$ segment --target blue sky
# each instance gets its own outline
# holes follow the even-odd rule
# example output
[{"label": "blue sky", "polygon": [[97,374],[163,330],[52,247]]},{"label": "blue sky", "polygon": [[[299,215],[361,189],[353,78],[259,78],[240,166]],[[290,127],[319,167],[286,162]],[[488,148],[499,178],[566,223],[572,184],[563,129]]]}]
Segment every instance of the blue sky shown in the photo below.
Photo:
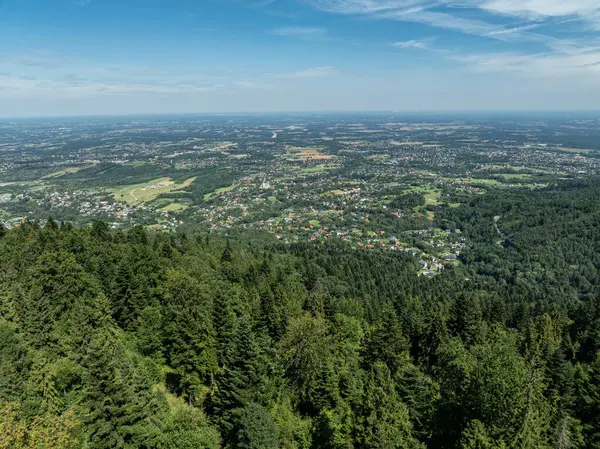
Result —
[{"label": "blue sky", "polygon": [[0,0],[0,117],[57,115],[210,112],[475,109],[600,109],[600,0]]}]

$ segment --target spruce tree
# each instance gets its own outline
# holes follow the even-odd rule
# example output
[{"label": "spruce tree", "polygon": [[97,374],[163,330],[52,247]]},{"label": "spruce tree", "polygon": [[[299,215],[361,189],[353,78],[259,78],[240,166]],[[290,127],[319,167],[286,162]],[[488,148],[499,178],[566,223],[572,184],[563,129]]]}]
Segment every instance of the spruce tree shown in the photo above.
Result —
[{"label": "spruce tree", "polygon": [[363,402],[359,414],[359,423],[357,437],[361,448],[386,449],[409,449],[422,447],[412,435],[412,428],[407,407],[402,403],[396,391],[395,384],[391,376],[389,368],[383,362],[376,362],[372,368],[366,380]]}]

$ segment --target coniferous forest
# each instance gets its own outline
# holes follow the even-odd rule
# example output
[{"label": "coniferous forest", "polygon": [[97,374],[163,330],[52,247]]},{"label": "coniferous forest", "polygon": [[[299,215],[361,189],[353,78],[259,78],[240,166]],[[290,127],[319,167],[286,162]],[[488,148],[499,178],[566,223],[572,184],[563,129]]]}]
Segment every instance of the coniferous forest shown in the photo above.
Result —
[{"label": "coniferous forest", "polygon": [[475,197],[461,207],[440,210],[435,225],[449,229],[460,228],[468,243],[459,264],[433,278],[419,277],[417,262],[408,255],[381,250],[363,251],[338,243],[280,245],[260,236],[240,234],[227,238],[201,233],[157,233],[138,228],[116,232],[100,221],[85,229],[50,220],[42,226],[32,221],[14,230],[0,229],[0,448],[132,448],[250,448],[261,449],[328,448],[537,449],[600,448],[600,183],[568,182],[537,190],[506,190]]}]

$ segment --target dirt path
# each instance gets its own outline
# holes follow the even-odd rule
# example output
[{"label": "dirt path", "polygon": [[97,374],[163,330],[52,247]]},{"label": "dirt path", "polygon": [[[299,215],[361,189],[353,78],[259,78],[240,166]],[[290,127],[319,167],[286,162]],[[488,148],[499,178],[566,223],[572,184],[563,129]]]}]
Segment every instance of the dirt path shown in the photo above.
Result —
[{"label": "dirt path", "polygon": [[140,189],[135,189],[131,191],[130,194],[133,198],[136,203],[138,200],[136,196],[134,194],[135,191]]}]

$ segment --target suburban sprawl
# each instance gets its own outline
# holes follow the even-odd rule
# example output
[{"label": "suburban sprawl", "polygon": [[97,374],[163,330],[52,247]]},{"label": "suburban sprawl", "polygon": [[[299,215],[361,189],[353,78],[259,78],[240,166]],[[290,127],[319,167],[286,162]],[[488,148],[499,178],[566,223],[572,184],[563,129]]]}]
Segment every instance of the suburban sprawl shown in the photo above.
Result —
[{"label": "suburban sprawl", "polygon": [[254,230],[283,244],[337,240],[360,250],[380,249],[407,253],[418,259],[421,275],[432,276],[459,263],[462,251],[469,244],[455,217],[461,207],[490,192],[519,189],[541,190],[560,182],[591,177],[600,170],[600,120],[592,118],[514,117],[466,115],[462,117],[393,115],[389,114],[340,115],[135,117],[6,121],[0,124],[0,221],[9,229],[29,220],[44,223],[48,218],[84,225],[101,220],[120,230],[137,225],[167,231],[200,229],[227,235]]}]

